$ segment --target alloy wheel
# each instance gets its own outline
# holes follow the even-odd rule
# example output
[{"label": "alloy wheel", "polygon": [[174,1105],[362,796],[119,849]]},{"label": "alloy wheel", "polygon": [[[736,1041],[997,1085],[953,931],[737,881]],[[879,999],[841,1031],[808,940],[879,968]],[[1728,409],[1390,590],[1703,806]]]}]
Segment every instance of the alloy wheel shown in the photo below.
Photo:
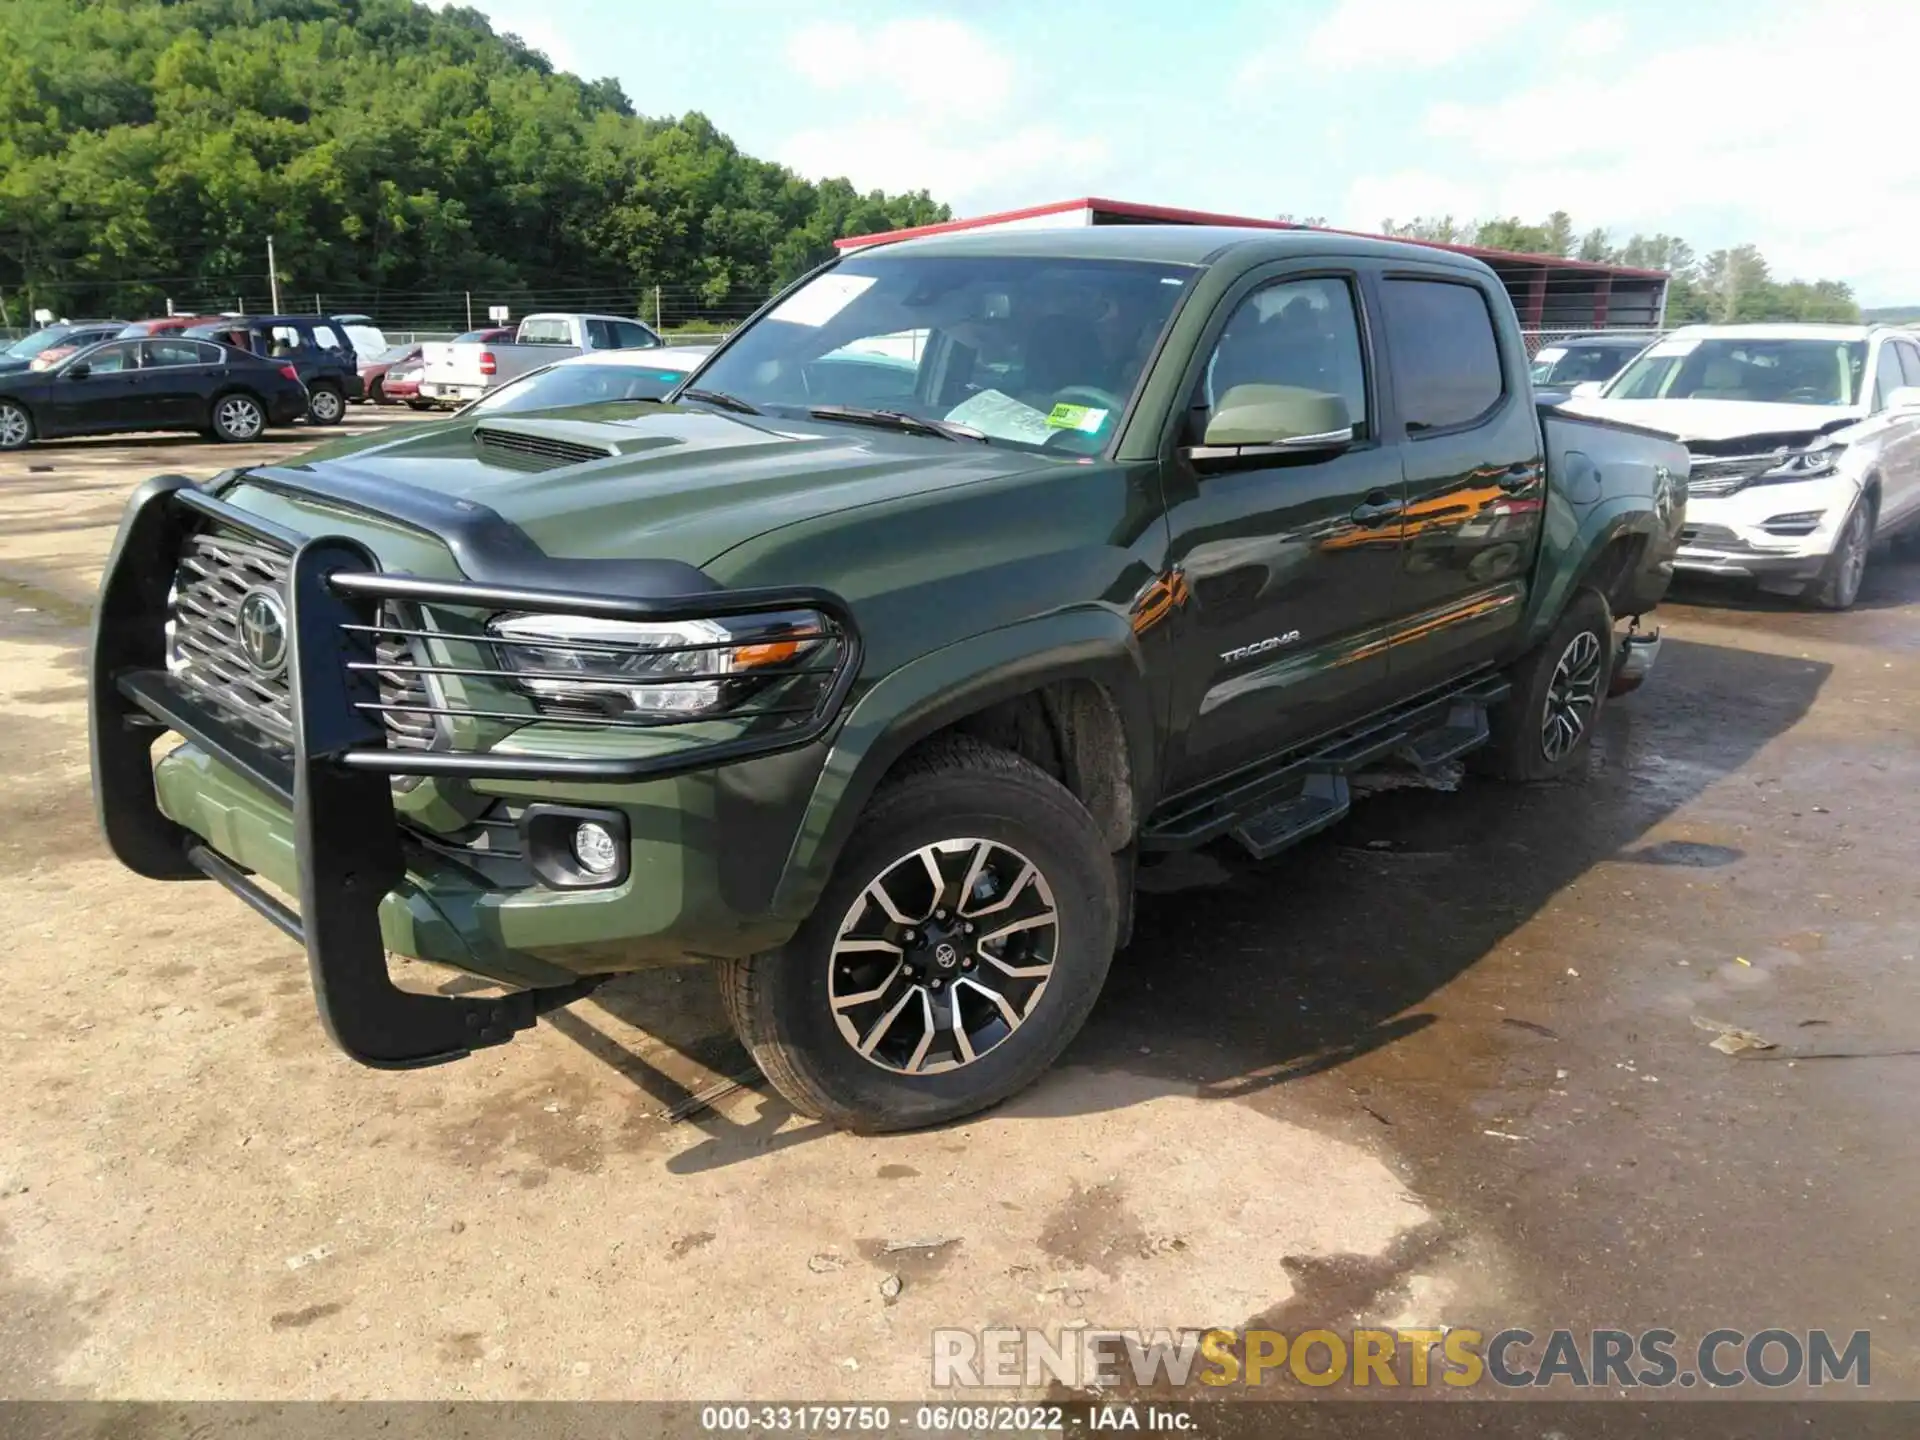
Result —
[{"label": "alloy wheel", "polygon": [[1566,756],[1579,742],[1589,726],[1597,706],[1605,651],[1600,638],[1591,630],[1582,630],[1572,638],[1557,662],[1548,693],[1541,733],[1543,753],[1550,763]]},{"label": "alloy wheel", "polygon": [[843,919],[828,957],[828,998],[839,1033],[857,1053],[882,1069],[906,1075],[932,1075],[971,1064],[1005,1041],[1032,1015],[1052,974],[1059,943],[1059,918],[1051,887],[1033,862],[1008,844],[977,838],[956,838],[922,847],[887,866],[856,898]]},{"label": "alloy wheel", "polygon": [[342,402],[339,396],[330,390],[322,389],[314,391],[310,400],[310,407],[315,418],[329,423],[338,418],[342,411]]},{"label": "alloy wheel", "polygon": [[1837,597],[1843,606],[1851,604],[1857,595],[1863,579],[1870,547],[1867,511],[1863,508],[1856,508],[1848,521],[1841,540],[1840,574],[1838,578]]},{"label": "alloy wheel", "polygon": [[25,412],[15,404],[0,405],[0,449],[14,449],[25,445],[31,436],[31,425]]},{"label": "alloy wheel", "polygon": [[216,415],[221,429],[228,436],[239,439],[250,439],[261,431],[263,419],[259,407],[252,401],[240,396],[229,396],[221,402]]}]

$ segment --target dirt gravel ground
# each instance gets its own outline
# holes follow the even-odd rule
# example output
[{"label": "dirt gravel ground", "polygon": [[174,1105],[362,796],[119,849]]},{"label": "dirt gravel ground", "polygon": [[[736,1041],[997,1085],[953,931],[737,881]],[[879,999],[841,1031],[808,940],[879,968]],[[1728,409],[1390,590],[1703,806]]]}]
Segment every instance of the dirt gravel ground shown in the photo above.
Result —
[{"label": "dirt gravel ground", "polygon": [[[54,444],[0,459],[0,916],[7,985],[0,1040],[0,1397],[891,1397],[926,1395],[935,1326],[1527,1325],[1872,1330],[1874,1394],[1919,1396],[1920,1147],[1914,1142],[1920,751],[1920,566],[1878,560],[1855,613],[1819,616],[1714,590],[1663,609],[1669,644],[1649,688],[1610,711],[1588,773],[1575,784],[1516,791],[1482,781],[1377,794],[1337,830],[1264,865],[1208,850],[1148,872],[1136,936],[1083,1038],[1033,1092],[975,1122],[888,1140],[847,1137],[797,1119],[752,1079],[702,1109],[693,1100],[747,1070],[703,970],[659,972],[614,984],[512,1044],[443,1069],[389,1075],[354,1067],[322,1038],[297,949],[214,887],[146,883],[118,869],[96,838],[88,795],[82,659],[91,592],[125,493],[152,472],[201,475],[308,443],[306,433],[246,450],[172,439]],[[1777,1048],[1727,1057],[1700,1021],[1751,1029]]]}]

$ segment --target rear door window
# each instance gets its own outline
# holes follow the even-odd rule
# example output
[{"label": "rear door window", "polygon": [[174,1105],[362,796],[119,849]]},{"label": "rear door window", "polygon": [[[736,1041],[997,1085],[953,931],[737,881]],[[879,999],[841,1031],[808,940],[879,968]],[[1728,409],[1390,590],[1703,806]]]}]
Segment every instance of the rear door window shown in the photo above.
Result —
[{"label": "rear door window", "polygon": [[173,338],[147,340],[145,366],[151,368],[191,366],[216,363],[220,353],[215,347],[191,339]]},{"label": "rear door window", "polygon": [[587,347],[591,349],[611,349],[616,347],[612,323],[598,318],[590,318],[585,321]]},{"label": "rear door window", "polygon": [[1505,381],[1496,331],[1485,293],[1477,286],[1462,282],[1404,278],[1387,279],[1382,286],[1383,326],[1389,349],[1388,357],[1399,407],[1409,433],[1464,427],[1486,417],[1505,395]]},{"label": "rear door window", "polygon": [[632,322],[614,321],[613,326],[618,348],[649,348],[659,343],[654,335],[644,326]]}]

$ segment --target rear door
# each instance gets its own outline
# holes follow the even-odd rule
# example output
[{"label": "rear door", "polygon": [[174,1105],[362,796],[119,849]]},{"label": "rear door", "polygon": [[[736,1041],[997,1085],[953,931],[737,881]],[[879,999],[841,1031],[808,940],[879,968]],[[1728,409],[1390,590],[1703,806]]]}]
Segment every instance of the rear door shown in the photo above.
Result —
[{"label": "rear door", "polygon": [[[1873,405],[1875,412],[1888,411],[1881,422],[1886,426],[1878,467],[1881,476],[1882,500],[1879,527],[1882,531],[1903,523],[1920,509],[1920,411],[1891,411],[1887,401],[1895,390],[1920,384],[1920,350],[1904,339],[1888,336],[1882,339],[1874,370]],[[1907,378],[1913,371],[1917,378]]]},{"label": "rear door", "polygon": [[141,342],[144,354],[141,372],[148,422],[158,428],[199,428],[207,423],[213,385],[222,354],[218,346],[203,341],[178,337],[161,337]]},{"label": "rear door", "polygon": [[[1221,303],[1189,381],[1190,406],[1183,446],[1166,469],[1171,551],[1168,585],[1186,599],[1168,612],[1173,741],[1167,762],[1170,789],[1188,787],[1275,754],[1383,704],[1388,664],[1379,639],[1391,619],[1399,549],[1391,520],[1404,500],[1399,455],[1381,434],[1375,366],[1358,271],[1317,265],[1274,265],[1254,272]],[[1340,453],[1250,456],[1223,463],[1190,454],[1218,402],[1244,386],[1281,386],[1341,396],[1354,426],[1354,442]]]},{"label": "rear door", "polygon": [[1501,656],[1518,632],[1543,519],[1546,484],[1543,444],[1523,350],[1507,298],[1490,277],[1437,265],[1430,270],[1397,264],[1377,277],[1379,327],[1391,397],[1388,438],[1398,443],[1406,478],[1405,513],[1398,522],[1399,562],[1389,654],[1395,692],[1404,695],[1440,683]]},{"label": "rear door", "polygon": [[124,341],[96,347],[55,373],[49,406],[55,425],[65,433],[90,433],[142,429],[151,423],[139,369],[140,341]]}]

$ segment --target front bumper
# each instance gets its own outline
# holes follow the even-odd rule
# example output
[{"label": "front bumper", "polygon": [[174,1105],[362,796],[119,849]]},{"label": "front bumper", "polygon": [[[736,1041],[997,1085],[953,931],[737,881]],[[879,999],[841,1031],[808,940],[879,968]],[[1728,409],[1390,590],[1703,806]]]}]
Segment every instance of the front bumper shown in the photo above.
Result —
[{"label": "front bumper", "polygon": [[[1791,484],[1751,485],[1729,496],[1690,496],[1675,568],[1681,573],[1729,578],[1781,581],[1810,580],[1819,574],[1831,553],[1857,490],[1851,481],[1830,477]],[[1783,533],[1780,522],[1784,517],[1819,515],[1806,533]],[[1786,529],[1805,529],[1804,523]]]},{"label": "front bumper", "polygon": [[[598,980],[591,975],[486,998],[422,995],[395,988],[385,966],[389,932],[413,937],[407,951],[459,963],[474,934],[458,921],[474,882],[459,866],[423,861],[396,812],[395,776],[459,777],[480,784],[567,782],[614,796],[635,782],[662,780],[814,746],[835,722],[859,668],[859,641],[843,602],[820,590],[702,592],[636,600],[583,590],[383,574],[365,547],[341,537],[305,537],[226,503],[177,476],[142,486],[130,502],[102,583],[90,660],[90,733],[96,809],[110,848],[127,867],[156,880],[213,878],[305,947],[319,1013],[332,1039],[357,1061],[389,1069],[436,1063],[509,1039],[545,1011],[584,995]],[[391,601],[654,620],[806,607],[828,617],[839,634],[838,666],[816,710],[788,725],[629,753],[603,743],[570,754],[390,748],[377,678],[352,657],[354,636],[386,628],[381,607]],[[163,626],[176,559],[190,533],[211,524],[291,555],[286,590],[293,741],[290,754],[168,673]],[[472,554],[483,559],[505,542],[499,532],[471,530]],[[154,768],[153,741],[170,730],[188,742]],[[497,516],[470,506],[459,524],[504,526]],[[255,872],[299,897],[292,908],[254,880]]]}]

